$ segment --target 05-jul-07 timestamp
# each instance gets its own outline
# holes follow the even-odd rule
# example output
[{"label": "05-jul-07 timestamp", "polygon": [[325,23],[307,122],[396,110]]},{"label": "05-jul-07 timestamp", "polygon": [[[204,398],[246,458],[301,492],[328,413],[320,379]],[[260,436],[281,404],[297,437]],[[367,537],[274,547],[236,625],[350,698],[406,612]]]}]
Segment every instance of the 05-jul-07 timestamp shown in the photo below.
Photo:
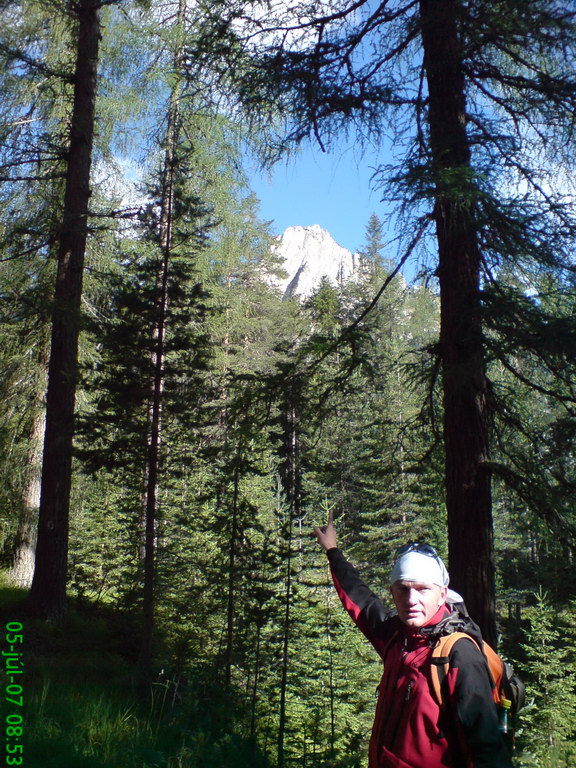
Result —
[{"label": "05-jul-07 timestamp", "polygon": [[5,742],[4,758],[6,768],[24,767],[24,746],[23,742],[24,730],[24,721],[22,712],[24,700],[24,694],[22,680],[24,666],[22,649],[24,640],[23,625],[19,622],[8,622],[5,626],[5,638],[6,648],[1,652],[4,660],[5,685],[4,696],[5,709],[6,714],[4,720]]}]

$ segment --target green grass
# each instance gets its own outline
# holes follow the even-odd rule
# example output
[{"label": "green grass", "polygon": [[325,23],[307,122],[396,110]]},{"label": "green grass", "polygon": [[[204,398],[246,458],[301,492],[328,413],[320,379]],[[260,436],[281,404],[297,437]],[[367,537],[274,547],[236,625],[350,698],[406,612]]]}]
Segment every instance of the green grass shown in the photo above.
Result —
[{"label": "green grass", "polygon": [[111,691],[103,691],[99,686],[63,683],[47,679],[40,690],[34,692],[30,701],[30,730],[35,735],[28,754],[29,765],[36,766],[67,768],[82,766],[105,768],[126,765],[154,766],[167,764],[163,753],[158,750],[158,730],[145,712],[140,712],[126,699]]},{"label": "green grass", "polygon": [[7,621],[21,621],[24,626],[25,694],[23,714],[25,719],[24,768],[227,768],[265,768],[269,764],[255,749],[238,735],[233,713],[233,703],[226,701],[214,682],[212,691],[190,680],[174,682],[161,675],[145,696],[138,695],[137,676],[138,622],[130,614],[102,606],[79,605],[70,608],[66,622],[60,626],[27,618],[24,609],[26,593],[0,582],[0,615],[3,629]]}]

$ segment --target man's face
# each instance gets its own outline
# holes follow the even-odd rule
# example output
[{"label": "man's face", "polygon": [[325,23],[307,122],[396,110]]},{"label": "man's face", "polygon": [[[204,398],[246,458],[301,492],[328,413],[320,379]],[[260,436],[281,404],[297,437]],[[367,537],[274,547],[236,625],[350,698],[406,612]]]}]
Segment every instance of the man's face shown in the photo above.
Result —
[{"label": "man's face", "polygon": [[411,628],[418,628],[427,624],[445,602],[446,598],[447,588],[434,585],[410,581],[400,581],[394,583],[390,589],[399,617],[404,624]]}]

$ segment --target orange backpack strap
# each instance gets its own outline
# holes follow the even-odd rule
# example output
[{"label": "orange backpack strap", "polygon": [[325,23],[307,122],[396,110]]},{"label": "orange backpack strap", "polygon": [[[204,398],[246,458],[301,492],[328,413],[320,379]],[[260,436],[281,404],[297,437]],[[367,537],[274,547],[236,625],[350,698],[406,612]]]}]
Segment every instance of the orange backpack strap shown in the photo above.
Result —
[{"label": "orange backpack strap", "polygon": [[493,699],[496,704],[500,703],[502,696],[502,688],[503,678],[505,671],[505,665],[502,659],[489,644],[483,641],[483,652],[486,659],[492,685],[492,689]]},{"label": "orange backpack strap", "polygon": [[432,653],[431,664],[431,678],[433,693],[439,705],[442,706],[443,702],[442,697],[442,686],[448,674],[449,668],[450,654],[455,643],[460,639],[465,638],[471,641],[482,651],[476,640],[466,633],[462,632],[454,632],[440,638]]}]

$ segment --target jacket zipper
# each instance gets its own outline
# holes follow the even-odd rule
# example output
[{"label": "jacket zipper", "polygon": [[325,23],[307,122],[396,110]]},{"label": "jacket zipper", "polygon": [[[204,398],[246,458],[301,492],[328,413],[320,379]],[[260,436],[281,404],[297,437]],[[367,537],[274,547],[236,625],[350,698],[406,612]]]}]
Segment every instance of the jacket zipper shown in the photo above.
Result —
[{"label": "jacket zipper", "polygon": [[407,688],[405,694],[403,698],[402,704],[397,721],[393,735],[390,743],[390,747],[391,751],[394,748],[398,734],[399,729],[407,706],[411,696],[412,690],[414,686],[414,680],[409,680]]}]

